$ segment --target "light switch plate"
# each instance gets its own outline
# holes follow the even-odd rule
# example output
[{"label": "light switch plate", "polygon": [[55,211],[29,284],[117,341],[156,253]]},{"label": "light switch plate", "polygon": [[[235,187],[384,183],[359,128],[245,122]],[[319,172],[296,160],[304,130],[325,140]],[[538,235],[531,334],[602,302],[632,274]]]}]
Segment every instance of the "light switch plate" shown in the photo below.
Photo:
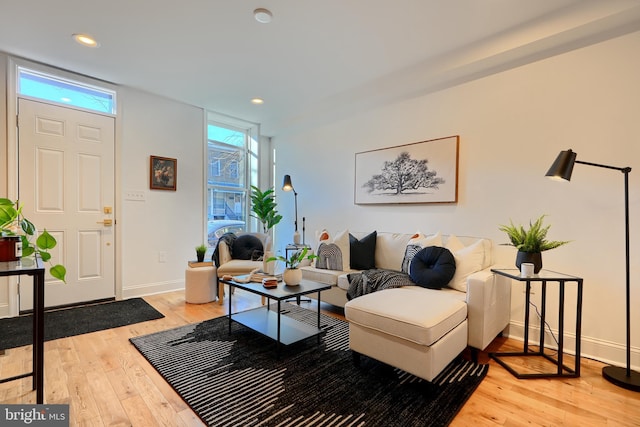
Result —
[{"label": "light switch plate", "polygon": [[125,200],[134,201],[145,201],[146,197],[145,193],[144,191],[128,190],[126,191],[125,192]]}]

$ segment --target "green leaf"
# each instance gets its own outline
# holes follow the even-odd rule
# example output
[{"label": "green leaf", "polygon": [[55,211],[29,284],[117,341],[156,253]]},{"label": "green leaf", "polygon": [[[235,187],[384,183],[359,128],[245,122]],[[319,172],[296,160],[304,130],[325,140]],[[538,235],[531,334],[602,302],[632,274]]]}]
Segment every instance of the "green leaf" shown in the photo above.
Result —
[{"label": "green leaf", "polygon": [[30,256],[35,252],[35,248],[33,246],[29,245],[30,246],[24,246],[23,244],[22,253],[22,257],[26,257]]},{"label": "green leaf", "polygon": [[39,251],[39,254],[42,260],[42,261],[46,262],[50,261],[51,257],[52,257],[50,253],[45,251]]},{"label": "green leaf", "polygon": [[66,268],[62,265],[58,264],[50,268],[50,274],[57,279],[61,280],[66,283]]},{"label": "green leaf", "polygon": [[40,235],[37,239],[36,242],[37,245],[40,249],[47,250],[51,249],[55,247],[57,243],[56,239],[50,234],[45,230]]},{"label": "green leaf", "polygon": [[18,215],[18,211],[12,205],[0,204],[0,228],[4,228],[4,227],[8,226],[17,219]]},{"label": "green leaf", "polygon": [[546,238],[551,225],[543,226],[543,220],[546,215],[542,215],[534,222],[529,221],[529,229],[527,230],[522,226],[515,226],[512,221],[507,225],[503,225],[499,226],[499,230],[506,233],[511,243],[509,244],[524,252],[534,253],[540,252],[556,248],[570,242],[566,241],[548,241]]},{"label": "green leaf", "polygon": [[34,224],[27,219],[23,218],[20,223],[20,225],[23,231],[27,234],[31,236],[35,234],[36,230],[36,228]]},{"label": "green leaf", "polygon": [[282,216],[278,214],[276,209],[277,205],[275,201],[274,190],[273,188],[268,189],[263,192],[258,187],[251,185],[252,192],[251,197],[251,209],[253,213],[251,216],[256,218],[263,224],[264,233],[281,221]]}]

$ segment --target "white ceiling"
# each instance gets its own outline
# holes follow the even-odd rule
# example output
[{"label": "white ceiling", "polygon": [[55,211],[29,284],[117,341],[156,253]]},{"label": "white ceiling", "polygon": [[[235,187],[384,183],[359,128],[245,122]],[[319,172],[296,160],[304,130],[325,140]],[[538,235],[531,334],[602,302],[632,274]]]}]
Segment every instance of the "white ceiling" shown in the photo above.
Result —
[{"label": "white ceiling", "polygon": [[[163,96],[214,111],[261,124],[263,134],[276,135],[305,124],[333,118],[375,105],[435,90],[640,29],[640,0],[231,0],[66,0],[62,2],[35,0],[0,0],[0,50],[17,56]],[[102,46],[93,50],[74,43],[72,33],[87,33],[97,38]],[[258,23],[251,12],[261,6],[274,13],[271,24]],[[257,106],[249,102],[252,97],[265,98],[265,105]]]}]

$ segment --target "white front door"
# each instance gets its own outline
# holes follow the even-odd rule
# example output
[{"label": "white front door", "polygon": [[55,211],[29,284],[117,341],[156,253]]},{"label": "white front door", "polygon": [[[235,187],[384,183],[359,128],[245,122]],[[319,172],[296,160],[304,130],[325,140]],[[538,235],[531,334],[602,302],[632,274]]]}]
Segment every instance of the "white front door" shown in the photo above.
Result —
[{"label": "white front door", "polygon": [[[66,284],[47,274],[45,293],[45,306],[56,306],[103,299],[115,297],[114,167],[115,121],[113,117],[63,107],[26,99],[18,99],[19,200],[24,206],[23,210],[24,216],[32,221],[40,231],[44,228],[57,239],[58,244],[52,251],[52,262],[63,265],[67,268]],[[32,284],[30,280],[20,285],[20,310],[30,309],[32,305]]]}]

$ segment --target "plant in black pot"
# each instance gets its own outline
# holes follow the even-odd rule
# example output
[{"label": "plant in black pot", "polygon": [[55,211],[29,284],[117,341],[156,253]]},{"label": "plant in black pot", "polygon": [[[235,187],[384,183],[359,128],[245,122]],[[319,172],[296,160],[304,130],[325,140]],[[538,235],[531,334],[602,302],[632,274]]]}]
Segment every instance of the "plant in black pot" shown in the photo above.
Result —
[{"label": "plant in black pot", "polygon": [[197,261],[199,262],[203,262],[207,250],[207,246],[203,244],[201,244],[197,246],[196,245],[195,249],[197,257]]},{"label": "plant in black pot", "polygon": [[534,264],[534,271],[536,274],[542,269],[542,261],[541,252],[559,247],[570,241],[551,241],[546,238],[550,225],[543,227],[543,220],[546,215],[542,215],[533,223],[530,221],[528,230],[521,225],[515,226],[511,220],[509,225],[500,225],[499,230],[506,233],[510,241],[507,245],[514,246],[519,250],[516,259],[516,266],[520,269],[522,263],[530,263]]}]

